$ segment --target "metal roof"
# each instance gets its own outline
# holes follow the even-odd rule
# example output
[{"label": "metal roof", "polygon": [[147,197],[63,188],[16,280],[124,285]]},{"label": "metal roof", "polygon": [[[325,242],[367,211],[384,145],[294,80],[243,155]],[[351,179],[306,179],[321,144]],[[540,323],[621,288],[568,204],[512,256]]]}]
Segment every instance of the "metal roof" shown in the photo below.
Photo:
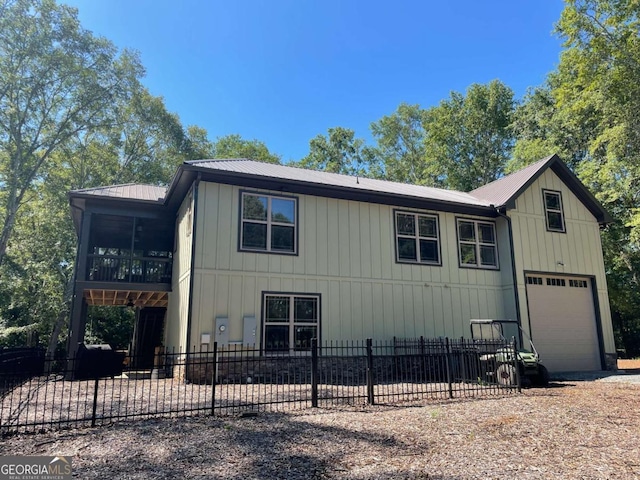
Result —
[{"label": "metal roof", "polygon": [[533,179],[553,161],[558,157],[552,155],[532,164],[525,168],[471,191],[470,194],[476,198],[484,200],[495,206],[504,206],[512,200],[519,194],[522,188],[528,186],[529,182]]},{"label": "metal roof", "polygon": [[137,200],[156,202],[163,202],[167,189],[166,187],[152,185],[132,184],[124,184],[122,185],[115,185],[76,190],[69,192],[74,196],[93,196]]},{"label": "metal roof", "polygon": [[474,197],[468,193],[458,191],[394,182],[352,176],[260,162],[244,159],[223,159],[221,160],[200,160],[185,162],[189,165],[206,169],[213,172],[221,172],[285,180],[330,187],[338,187],[369,192],[373,194],[380,193],[412,197],[450,203],[483,207],[488,207],[490,202]]},{"label": "metal roof", "polygon": [[365,178],[242,159],[216,159],[187,161],[178,170],[170,188],[152,185],[129,184],[99,187],[72,191],[70,197],[95,197],[139,201],[166,205],[181,198],[191,181],[189,177],[197,172],[207,173],[210,179],[242,184],[246,182],[259,180],[268,189],[273,180],[274,189],[278,183],[289,182],[301,189],[308,189],[315,194],[333,196],[337,191],[350,192],[357,197],[365,197],[367,201],[395,202],[399,200],[413,203],[426,201],[438,208],[466,209],[483,213],[498,207],[513,208],[515,199],[539,177],[547,168],[551,168],[579,198],[602,224],[610,223],[611,218],[604,208],[560,159],[557,155],[552,155],[516,172],[467,193],[459,191]]}]

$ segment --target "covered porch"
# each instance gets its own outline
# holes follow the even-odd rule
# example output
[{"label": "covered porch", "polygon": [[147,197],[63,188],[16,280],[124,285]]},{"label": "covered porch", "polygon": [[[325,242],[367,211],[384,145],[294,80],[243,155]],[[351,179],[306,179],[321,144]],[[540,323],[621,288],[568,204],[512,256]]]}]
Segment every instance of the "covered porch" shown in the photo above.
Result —
[{"label": "covered porch", "polygon": [[[140,364],[135,367],[148,368],[152,366],[154,349],[162,343],[165,317],[172,280],[175,216],[158,200],[114,197],[114,193],[150,194],[160,190],[155,187],[129,187],[123,186],[108,194],[100,189],[71,193],[71,200],[78,237],[78,248],[73,303],[67,352],[69,358],[75,358],[85,339],[87,329],[88,309],[94,306],[131,309],[135,314],[132,336],[128,344],[128,355]],[[109,343],[109,338],[98,337],[98,342]],[[124,342],[120,341],[119,348],[123,348]]]}]

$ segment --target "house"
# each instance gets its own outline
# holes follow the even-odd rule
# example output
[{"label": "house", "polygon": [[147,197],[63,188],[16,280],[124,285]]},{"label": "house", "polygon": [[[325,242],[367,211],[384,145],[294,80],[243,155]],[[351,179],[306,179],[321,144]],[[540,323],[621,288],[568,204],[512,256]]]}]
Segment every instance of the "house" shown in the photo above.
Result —
[{"label": "house", "polygon": [[132,346],[150,359],[156,345],[178,349],[210,347],[214,344],[258,344],[264,353],[308,350],[313,336],[321,341],[403,337],[468,337],[470,318],[516,318],[533,339],[543,361],[551,371],[615,369],[615,350],[599,230],[612,220],[605,210],[558,157],[554,155],[469,193],[308,170],[241,159],[189,161],[180,166],[169,188],[138,185],[122,185],[71,191],[71,208],[79,240],[74,301],[69,345],[74,346],[83,340],[87,305],[135,305],[137,318]]}]

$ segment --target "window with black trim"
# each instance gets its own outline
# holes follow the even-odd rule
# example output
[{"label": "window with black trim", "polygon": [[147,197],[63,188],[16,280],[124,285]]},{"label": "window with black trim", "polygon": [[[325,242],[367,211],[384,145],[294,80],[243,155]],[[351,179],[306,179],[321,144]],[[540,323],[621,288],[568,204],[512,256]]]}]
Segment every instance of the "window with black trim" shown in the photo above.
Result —
[{"label": "window with black trim", "polygon": [[440,255],[439,234],[438,217],[434,215],[422,214],[409,212],[395,211],[396,237],[396,246],[397,262],[417,263],[435,265],[440,265]]},{"label": "window with black trim", "polygon": [[319,295],[293,294],[265,294],[263,310],[264,314],[263,331],[263,341],[264,351],[268,353],[279,353],[302,352],[311,351],[311,339],[318,337],[319,315]]},{"label": "window with black trim", "polygon": [[554,232],[565,232],[565,225],[561,192],[545,190],[543,190],[543,194],[546,220],[547,230]]},{"label": "window with black trim", "polygon": [[459,254],[459,259],[461,267],[498,269],[498,257],[495,224],[491,222],[463,219],[457,219]]},{"label": "window with black trim", "polygon": [[241,197],[241,217],[240,240],[240,250],[276,253],[297,253],[297,237],[296,233],[297,217],[297,198],[284,197],[262,194],[242,192]]}]

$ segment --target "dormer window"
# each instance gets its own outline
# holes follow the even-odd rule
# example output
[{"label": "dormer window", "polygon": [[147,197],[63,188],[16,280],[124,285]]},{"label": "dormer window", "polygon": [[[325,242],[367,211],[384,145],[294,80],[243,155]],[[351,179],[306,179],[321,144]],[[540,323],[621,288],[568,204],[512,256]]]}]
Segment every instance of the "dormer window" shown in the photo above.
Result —
[{"label": "dormer window", "polygon": [[543,190],[543,195],[547,230],[553,232],[566,232],[561,193],[557,191]]}]

